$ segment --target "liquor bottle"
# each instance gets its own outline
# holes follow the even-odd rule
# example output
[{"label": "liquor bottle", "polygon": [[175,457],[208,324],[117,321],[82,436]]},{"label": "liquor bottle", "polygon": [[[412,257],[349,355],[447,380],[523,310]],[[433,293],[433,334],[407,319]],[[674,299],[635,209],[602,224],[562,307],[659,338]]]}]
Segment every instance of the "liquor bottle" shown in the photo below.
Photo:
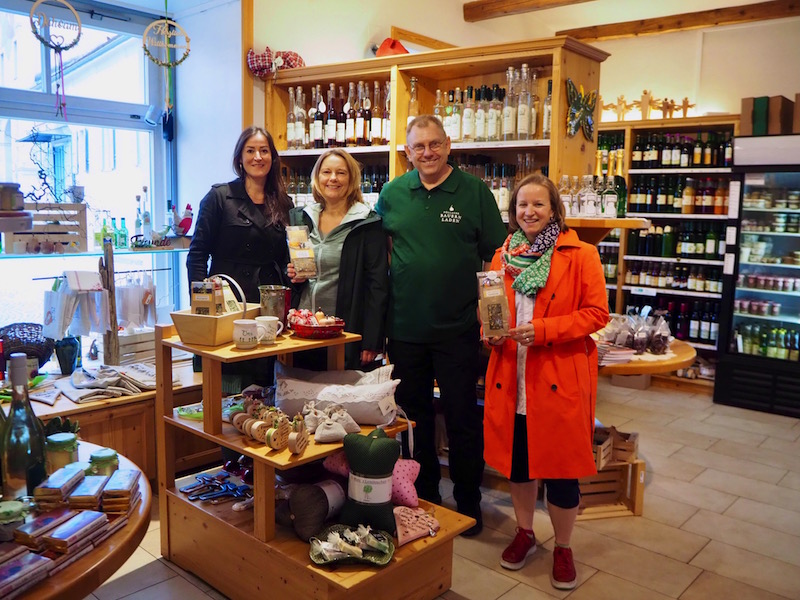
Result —
[{"label": "liquor bottle", "polygon": [[663,228],[662,242],[660,256],[666,258],[671,258],[675,257],[675,236],[671,226],[668,225]]},{"label": "liquor bottle", "polygon": [[704,304],[704,309],[702,313],[700,322],[699,341],[706,344],[711,343],[711,335],[710,331],[712,318],[711,315],[711,306],[709,301]]},{"label": "liquor bottle", "polygon": [[791,330],[788,335],[789,335],[790,343],[788,355],[788,360],[790,361],[797,362],[800,358],[800,333],[794,330]]},{"label": "liquor bottle", "polygon": [[641,139],[642,135],[636,135],[636,140],[632,151],[631,158],[631,168],[636,169],[640,169],[642,161],[643,147]]},{"label": "liquor bottle", "polygon": [[296,112],[294,88],[290,87],[288,91],[289,95],[289,100],[287,116],[287,132],[286,134],[287,146],[290,150],[296,148],[296,136],[295,132]]},{"label": "liquor bottle", "polygon": [[462,116],[462,141],[466,142],[470,142],[474,141],[476,136],[475,131],[475,116],[476,112],[475,107],[475,103],[473,99],[473,86],[467,86],[463,105]]},{"label": "liquor bottle", "polygon": [[658,212],[657,205],[657,195],[658,189],[656,177],[650,177],[648,185],[646,189],[646,205],[643,212],[654,213]]},{"label": "liquor bottle", "polygon": [[[355,85],[353,82],[349,82],[348,89],[348,97],[347,102],[345,105],[346,119],[345,124],[345,145],[348,147],[353,147],[357,146],[356,129],[356,109],[355,105],[356,99],[355,92],[356,94]],[[416,100],[416,93],[414,93],[412,102]]]},{"label": "liquor bottle", "polygon": [[714,148],[713,135],[710,131],[707,135],[706,142],[703,149],[703,166],[713,166],[713,156]]},{"label": "liquor bottle", "polygon": [[359,82],[358,91],[358,101],[356,113],[356,140],[358,146],[370,146],[371,104],[368,95],[368,89],[363,82]]},{"label": "liquor bottle", "polygon": [[674,141],[672,146],[671,159],[671,168],[679,168],[681,161],[682,145],[680,142],[680,136],[676,134],[674,137]]},{"label": "liquor bottle", "polygon": [[296,185],[295,174],[294,170],[290,169],[288,173],[288,181],[286,184],[286,190],[294,206],[298,206],[297,202],[296,193]]},{"label": "liquor bottle", "polygon": [[662,213],[672,211],[672,206],[667,206],[667,185],[666,176],[661,175],[658,181],[658,185],[656,191],[656,212]]},{"label": "liquor bottle", "polygon": [[689,319],[689,329],[688,338],[690,342],[699,342],[700,328],[700,319],[699,302],[695,301]]},{"label": "liquor bottle", "polygon": [[391,137],[390,103],[391,89],[391,82],[387,81],[385,84],[384,100],[384,104],[382,118],[382,130],[383,144],[389,144]]},{"label": "liquor bottle", "polygon": [[331,148],[336,147],[337,143],[336,140],[337,118],[336,101],[335,103],[336,95],[335,84],[331,83],[327,94],[328,102],[324,137],[326,147]]},{"label": "liquor bottle", "polygon": [[417,85],[418,79],[415,77],[411,77],[410,82],[410,95],[408,109],[407,125],[410,124],[413,119],[419,115],[420,108],[417,96]]},{"label": "liquor bottle", "polygon": [[295,94],[295,148],[302,149],[306,147],[306,137],[307,133],[306,120],[305,99],[301,86],[297,86]]},{"label": "liquor bottle", "polygon": [[337,119],[336,130],[336,147],[344,147],[346,144],[346,125],[347,117],[346,102],[343,90],[343,86],[339,86],[339,95]]},{"label": "liquor bottle", "polygon": [[324,119],[325,119],[327,108],[323,100],[321,90],[321,86],[318,84],[315,89],[315,98],[314,102],[315,106],[315,110],[313,124],[313,142],[314,148],[322,148],[325,146],[326,136]]},{"label": "liquor bottle", "polygon": [[702,135],[699,131],[694,141],[692,155],[692,167],[698,168],[703,165],[704,145],[702,139]]},{"label": "liquor bottle", "polygon": [[488,129],[488,141],[498,141],[501,139],[502,127],[502,114],[503,108],[501,100],[501,92],[498,84],[492,85],[492,96],[489,104],[488,119],[487,123]]},{"label": "liquor bottle", "polygon": [[451,141],[456,142],[462,141],[462,127],[463,107],[461,89],[456,86],[453,96],[452,109],[450,117],[450,135]]},{"label": "liquor bottle", "polygon": [[606,177],[606,182],[602,194],[602,216],[605,218],[617,218],[617,211],[618,197],[615,188],[614,178],[611,174]]},{"label": "liquor bottle", "polygon": [[569,175],[562,175],[558,187],[559,196],[565,211],[565,216],[569,217],[571,215],[572,197],[569,190]]},{"label": "liquor bottle", "polygon": [[2,431],[2,471],[4,500],[14,500],[22,496],[32,496],[34,489],[46,478],[45,463],[45,442],[44,429],[40,420],[33,413],[28,395],[28,380],[27,357],[24,353],[13,353],[10,357],[8,370],[11,389],[11,404],[7,418]]},{"label": "liquor bottle", "polygon": [[725,167],[729,167],[733,166],[733,145],[732,138],[729,134],[726,138],[724,146],[723,165]]},{"label": "liquor bottle", "polygon": [[719,179],[714,192],[714,207],[713,213],[716,215],[722,215],[727,213],[726,206],[726,189],[723,180]]},{"label": "liquor bottle", "polygon": [[704,258],[708,260],[717,260],[717,233],[714,227],[710,226],[707,230],[705,236],[705,247]]},{"label": "liquor bottle", "polygon": [[478,91],[475,112],[475,141],[482,142],[487,141],[488,137],[488,119],[489,103],[487,99],[488,89],[484,84]]},{"label": "liquor bottle", "polygon": [[580,195],[581,215],[588,217],[594,217],[598,216],[598,201],[597,194],[594,188],[594,180],[592,175],[585,175],[583,178],[583,186],[579,194]]},{"label": "liquor bottle", "polygon": [[718,340],[719,330],[719,320],[718,322],[719,304],[714,302],[710,316],[711,318],[709,332],[709,343],[716,345]]},{"label": "liquor bottle", "polygon": [[383,139],[382,134],[382,110],[380,102],[380,86],[378,81],[374,81],[373,100],[370,108],[371,110],[371,117],[369,141],[371,145],[382,145],[386,143]]},{"label": "liquor bottle", "polygon": [[125,249],[128,248],[129,240],[129,233],[126,226],[126,221],[125,217],[122,217],[118,234],[117,242],[118,242],[117,248]]},{"label": "liquor bottle", "polygon": [[689,339],[689,326],[688,303],[681,303],[679,312],[676,319],[675,336],[678,339],[685,340]]},{"label": "liquor bottle", "polygon": [[661,153],[660,160],[661,168],[672,168],[672,151],[673,147],[670,135],[668,134],[664,136],[664,141],[663,145],[661,149]]},{"label": "liquor bottle", "polygon": [[112,216],[111,220],[110,231],[111,242],[114,248],[119,248],[119,230],[116,224],[116,218]]},{"label": "liquor bottle", "polygon": [[435,95],[435,100],[432,114],[444,125],[444,119],[445,115],[444,111],[444,107],[441,89],[437,89]]},{"label": "liquor bottle", "polygon": [[614,175],[614,187],[617,197],[616,216],[621,218],[625,217],[627,202],[627,187],[625,179],[623,175],[622,166],[624,150],[620,147],[616,152],[616,169]]},{"label": "liquor bottle", "polygon": [[714,206],[716,190],[715,189],[712,178],[705,178],[702,193],[702,200],[703,214],[714,214]]},{"label": "liquor bottle", "polygon": [[510,203],[510,197],[513,186],[511,182],[513,182],[513,177],[510,177],[509,167],[505,164],[501,164],[498,197],[499,210],[504,221],[508,221],[508,215]]},{"label": "liquor bottle", "polygon": [[616,163],[616,155],[615,144],[612,142],[609,146],[609,151],[606,165],[606,169],[605,174],[609,176],[613,176],[615,171]]},{"label": "liquor bottle", "polygon": [[[553,79],[547,79],[547,96],[544,97],[544,102],[542,105],[542,140],[550,140],[550,135],[553,129]],[[534,77],[537,75],[534,71]]]},{"label": "liquor bottle", "polygon": [[507,83],[506,94],[503,104],[502,113],[502,140],[507,141],[511,141],[516,139],[516,121],[514,75],[514,71],[513,67],[509,67],[506,72]]},{"label": "liquor bottle", "polygon": [[517,135],[517,139],[526,140],[533,137],[531,133],[531,120],[533,115],[531,97],[528,67],[527,63],[522,63],[521,72],[517,97],[516,113],[517,121],[516,125]]},{"label": "liquor bottle", "polygon": [[138,236],[142,235],[141,200],[141,195],[136,195],[137,210],[136,215],[135,222],[134,235]]}]

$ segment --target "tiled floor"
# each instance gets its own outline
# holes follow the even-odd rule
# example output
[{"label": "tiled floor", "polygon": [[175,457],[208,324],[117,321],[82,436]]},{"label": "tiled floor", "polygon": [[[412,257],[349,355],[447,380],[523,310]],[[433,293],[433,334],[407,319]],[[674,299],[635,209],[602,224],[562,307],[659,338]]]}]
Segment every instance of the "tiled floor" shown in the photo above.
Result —
[{"label": "tiled floor", "polygon": [[[514,532],[513,512],[508,494],[486,489],[483,505],[485,526],[480,537],[456,539],[453,586],[442,598],[449,600],[541,600],[554,598],[635,600],[678,598],[682,600],[759,600],[800,599],[800,420],[712,404],[710,397],[653,388],[645,392],[616,387],[601,379],[596,417],[605,424],[640,433],[640,456],[648,462],[643,516],[578,522],[572,540],[580,585],[570,593],[556,591],[549,583],[554,532],[541,505],[533,525],[541,546],[520,572],[501,569],[498,558]],[[115,576],[94,592],[90,599],[204,600],[223,597],[200,580],[159,557],[159,518],[155,507],[151,526],[139,549]],[[443,483],[443,497],[450,489]]]}]

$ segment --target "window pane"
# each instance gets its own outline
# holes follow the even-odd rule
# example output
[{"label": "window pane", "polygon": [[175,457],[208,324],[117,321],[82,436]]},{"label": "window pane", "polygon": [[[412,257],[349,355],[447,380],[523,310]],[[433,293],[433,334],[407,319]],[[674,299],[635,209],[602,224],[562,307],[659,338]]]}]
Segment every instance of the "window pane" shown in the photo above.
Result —
[{"label": "window pane", "polygon": [[8,12],[0,11],[0,87],[37,91],[43,91],[41,55],[41,44],[31,33],[31,28],[28,15],[21,15]]},{"label": "window pane", "polygon": [[[132,35],[105,31],[82,26],[82,33],[80,41],[75,47],[63,53],[61,58],[64,71],[64,86],[67,96],[78,96],[97,99],[143,104],[147,102],[146,85],[146,59],[141,46],[141,37]],[[56,92],[56,85],[61,82],[58,76],[59,66],[55,52],[50,50],[53,78],[52,92]]]},{"label": "window pane", "polygon": [[[55,122],[36,122],[28,120],[0,118],[0,181],[18,182],[27,201],[56,202],[73,202],[71,191],[74,185],[83,187],[83,195],[87,208],[88,249],[92,249],[95,232],[99,232],[104,217],[114,217],[118,225],[125,217],[129,232],[133,235],[137,206],[134,196],[142,194],[142,186],[151,186],[150,131],[133,130]],[[148,198],[149,205],[140,207],[153,212],[152,201]]]}]

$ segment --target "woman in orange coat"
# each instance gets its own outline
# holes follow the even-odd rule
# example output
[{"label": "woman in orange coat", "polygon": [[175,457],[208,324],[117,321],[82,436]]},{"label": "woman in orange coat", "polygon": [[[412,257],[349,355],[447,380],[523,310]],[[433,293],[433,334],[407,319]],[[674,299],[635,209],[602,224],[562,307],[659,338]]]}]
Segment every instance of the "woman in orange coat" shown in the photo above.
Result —
[{"label": "woman in orange coat", "polygon": [[512,233],[493,257],[491,269],[502,270],[510,311],[511,326],[508,336],[488,338],[492,350],[486,377],[484,429],[485,462],[509,478],[518,534],[502,555],[501,566],[514,570],[522,568],[536,547],[532,524],[537,496],[537,479],[543,479],[547,490],[548,509],[555,533],[555,545],[551,583],[558,589],[573,589],[577,579],[569,543],[579,504],[578,478],[596,473],[592,447],[598,363],[595,343],[589,336],[607,323],[609,315],[604,276],[596,247],[581,242],[565,223],[563,207],[554,184],[541,174],[524,177],[512,194],[509,217]]}]

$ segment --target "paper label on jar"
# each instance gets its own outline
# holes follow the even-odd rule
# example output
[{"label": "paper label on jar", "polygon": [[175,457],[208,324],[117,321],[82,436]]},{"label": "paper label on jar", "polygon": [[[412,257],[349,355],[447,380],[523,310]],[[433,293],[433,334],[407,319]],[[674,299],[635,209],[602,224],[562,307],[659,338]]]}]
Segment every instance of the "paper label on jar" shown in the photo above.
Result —
[{"label": "paper label on jar", "polygon": [[348,481],[348,497],[357,502],[365,504],[382,504],[391,502],[392,476],[390,475],[383,477],[367,477],[351,472]]}]

